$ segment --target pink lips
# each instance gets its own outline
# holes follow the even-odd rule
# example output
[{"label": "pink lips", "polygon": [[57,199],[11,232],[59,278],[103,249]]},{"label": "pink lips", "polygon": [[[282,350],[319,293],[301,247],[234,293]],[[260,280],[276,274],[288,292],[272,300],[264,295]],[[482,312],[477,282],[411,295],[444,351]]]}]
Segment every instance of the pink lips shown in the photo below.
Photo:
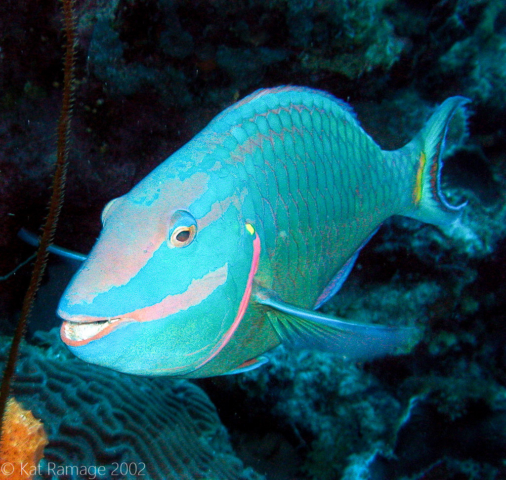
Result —
[{"label": "pink lips", "polygon": [[127,317],[108,319],[106,318],[102,319],[93,317],[89,317],[89,319],[83,318],[79,320],[64,321],[60,330],[60,335],[63,342],[70,346],[81,346],[103,337],[107,335],[121,325],[137,321]]}]

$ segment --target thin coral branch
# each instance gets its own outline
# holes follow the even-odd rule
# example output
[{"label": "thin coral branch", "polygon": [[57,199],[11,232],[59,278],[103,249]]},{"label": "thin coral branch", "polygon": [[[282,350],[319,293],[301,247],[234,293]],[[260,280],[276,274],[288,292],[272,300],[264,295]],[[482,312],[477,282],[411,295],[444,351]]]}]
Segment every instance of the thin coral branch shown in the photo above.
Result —
[{"label": "thin coral branch", "polygon": [[0,430],[1,437],[6,407],[11,385],[14,375],[20,344],[24,336],[29,316],[33,306],[34,300],[47,264],[48,248],[53,241],[56,228],[63,201],[69,150],[69,144],[74,88],[74,62],[76,35],[73,9],[75,0],[63,0],[64,28],[66,35],[66,46],[64,68],[63,100],[57,130],[57,158],[55,171],[52,184],[52,195],[49,203],[48,214],[43,229],[31,278],[23,303],[21,313],[12,342],[0,390],[0,416],[2,420]]}]

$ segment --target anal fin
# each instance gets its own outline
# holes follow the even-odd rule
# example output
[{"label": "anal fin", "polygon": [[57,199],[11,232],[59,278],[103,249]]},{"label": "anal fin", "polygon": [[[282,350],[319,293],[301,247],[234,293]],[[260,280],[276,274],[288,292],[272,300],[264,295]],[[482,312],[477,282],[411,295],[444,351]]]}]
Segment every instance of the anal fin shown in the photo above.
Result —
[{"label": "anal fin", "polygon": [[222,374],[223,375],[232,375],[247,372],[253,370],[262,366],[269,362],[268,358],[264,356],[262,356],[243,362],[241,365],[234,369]]},{"label": "anal fin", "polygon": [[332,279],[320,295],[317,300],[314,307],[315,310],[319,308],[338,292],[346,280],[354,266],[359,254],[362,249],[376,233],[380,227],[376,227],[362,243],[356,251],[346,262],[336,275]]}]

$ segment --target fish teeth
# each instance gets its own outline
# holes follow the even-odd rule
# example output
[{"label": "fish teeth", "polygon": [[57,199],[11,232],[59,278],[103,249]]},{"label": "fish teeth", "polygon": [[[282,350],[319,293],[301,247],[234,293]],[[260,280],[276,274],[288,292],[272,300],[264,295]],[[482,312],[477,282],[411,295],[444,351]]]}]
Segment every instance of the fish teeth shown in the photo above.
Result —
[{"label": "fish teeth", "polygon": [[114,322],[119,321],[119,319],[107,319],[109,320],[89,323],[67,322],[66,331],[66,336],[72,340],[77,341],[85,340],[89,338],[93,337],[99,333],[104,329]]}]

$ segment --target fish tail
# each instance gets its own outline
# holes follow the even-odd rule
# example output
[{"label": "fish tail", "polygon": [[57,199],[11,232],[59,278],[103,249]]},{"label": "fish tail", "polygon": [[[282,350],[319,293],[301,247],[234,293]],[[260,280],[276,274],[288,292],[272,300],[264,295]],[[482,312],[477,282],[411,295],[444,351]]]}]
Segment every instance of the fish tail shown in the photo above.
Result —
[{"label": "fish tail", "polygon": [[466,203],[456,206],[450,205],[445,199],[440,188],[440,173],[442,165],[442,155],[448,126],[454,114],[460,111],[465,114],[464,105],[469,103],[469,99],[459,96],[455,96],[447,99],[438,107],[419,134],[408,144],[404,147],[416,161],[416,176],[412,196],[413,201],[410,210],[405,215],[427,223],[438,225],[450,224],[458,219]]}]

